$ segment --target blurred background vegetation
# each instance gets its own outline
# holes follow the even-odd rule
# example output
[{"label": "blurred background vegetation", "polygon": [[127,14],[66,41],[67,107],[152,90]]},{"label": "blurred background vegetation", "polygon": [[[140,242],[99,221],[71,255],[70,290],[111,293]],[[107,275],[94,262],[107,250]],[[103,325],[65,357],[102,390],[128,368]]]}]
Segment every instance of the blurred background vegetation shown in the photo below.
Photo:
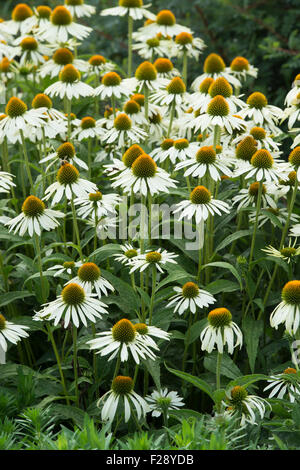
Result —
[{"label": "blurred background vegetation", "polygon": [[[258,79],[250,87],[249,91],[258,90],[266,94],[270,103],[283,106],[284,98],[296,74],[300,72],[300,37],[298,28],[300,23],[300,0],[191,0],[187,1],[175,0],[162,1],[158,0],[153,0],[151,10],[155,13],[162,9],[168,8],[172,10],[176,16],[178,23],[188,26],[194,31],[194,35],[202,38],[208,46],[198,64],[190,61],[189,70],[190,80],[202,71],[203,60],[210,51],[220,53],[228,66],[235,56],[240,55],[246,56],[252,64],[259,68]],[[97,14],[91,19],[86,19],[82,22],[94,28],[93,33],[85,42],[80,52],[89,53],[98,53],[110,58],[124,68],[127,54],[127,23],[125,18],[115,17],[102,17],[98,15],[102,9],[118,5],[118,0],[86,0],[87,3],[97,6]],[[13,7],[20,1],[14,0],[0,0],[0,16],[8,20]],[[53,7],[63,3],[63,0],[28,0],[27,3],[32,6],[43,4]],[[136,53],[134,57],[136,65],[142,61]],[[142,21],[137,21],[135,25],[135,29],[142,25]]]}]

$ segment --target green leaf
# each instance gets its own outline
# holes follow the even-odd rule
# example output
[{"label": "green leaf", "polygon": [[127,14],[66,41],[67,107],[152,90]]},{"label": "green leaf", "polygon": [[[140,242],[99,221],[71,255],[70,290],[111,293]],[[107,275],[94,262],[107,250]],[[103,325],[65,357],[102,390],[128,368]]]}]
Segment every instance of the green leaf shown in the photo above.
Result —
[{"label": "green leaf", "polygon": [[214,399],[213,390],[211,386],[203,380],[188,373],[177,370],[170,368],[165,364],[165,366],[169,372],[170,372],[182,379],[190,383],[207,394],[214,402]]},{"label": "green leaf", "polygon": [[250,368],[252,373],[254,373],[255,365],[258,349],[259,339],[263,332],[263,321],[261,320],[254,319],[250,316],[246,316],[242,322],[242,328],[246,345],[246,348],[248,356]]},{"label": "green leaf", "polygon": [[238,385],[240,386],[244,386],[246,388],[252,384],[256,382],[261,380],[265,380],[269,379],[269,375],[259,374],[249,374],[251,375],[247,375],[241,376],[234,380],[229,382],[227,388],[231,388]]},{"label": "green leaf", "polygon": [[239,284],[236,284],[238,283],[227,280],[221,279],[210,283],[204,288],[212,294],[217,294],[221,292],[232,292],[236,291],[240,289]]},{"label": "green leaf", "polygon": [[242,290],[243,286],[242,285],[242,280],[240,275],[235,267],[229,263],[225,262],[212,262],[202,266],[201,270],[202,269],[208,266],[212,266],[219,267],[230,270],[231,272],[238,281],[240,286],[240,290]]},{"label": "green leaf", "polygon": [[115,276],[108,271],[101,269],[104,276],[114,287],[119,294],[122,301],[123,309],[121,309],[125,312],[138,310],[140,302],[137,294],[130,285],[125,282],[119,278]]},{"label": "green leaf", "polygon": [[[225,353],[222,356],[221,366],[220,370],[222,375],[228,378],[233,379],[240,377],[242,373],[230,357]],[[204,367],[212,373],[216,374],[217,352],[213,350],[213,352],[206,356],[204,360]]]},{"label": "green leaf", "polygon": [[83,428],[85,412],[77,407],[60,404],[56,404],[52,406],[52,413],[55,415],[65,419],[72,419],[75,423],[77,425],[82,429]]},{"label": "green leaf", "polygon": [[150,359],[146,360],[141,361],[145,364],[145,365],[148,371],[152,377],[156,387],[159,391],[161,389],[160,374],[160,364],[158,360],[154,361]]},{"label": "green leaf", "polygon": [[122,251],[119,244],[118,244],[110,243],[112,244],[107,244],[95,250],[89,257],[90,260],[95,259],[96,263],[100,263],[110,257],[114,254],[119,253]]},{"label": "green leaf", "polygon": [[240,238],[245,237],[251,234],[252,233],[251,230],[241,230],[227,236],[227,237],[216,247],[215,252],[217,252],[229,245],[234,241]]}]

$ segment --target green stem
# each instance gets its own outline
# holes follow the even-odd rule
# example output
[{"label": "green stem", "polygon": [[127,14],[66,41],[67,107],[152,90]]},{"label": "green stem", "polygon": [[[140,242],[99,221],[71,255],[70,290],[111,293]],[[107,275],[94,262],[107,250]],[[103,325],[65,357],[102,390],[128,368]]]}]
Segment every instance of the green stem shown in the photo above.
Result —
[{"label": "green stem", "polygon": [[132,42],[133,24],[133,19],[129,14],[128,16],[128,76],[130,79],[132,72]]},{"label": "green stem", "polygon": [[73,225],[77,241],[78,248],[81,260],[82,262],[83,260],[83,256],[81,247],[80,238],[77,220],[73,194],[72,193],[71,204],[73,219]]},{"label": "green stem", "polygon": [[258,222],[258,218],[261,206],[262,195],[263,185],[262,181],[259,182],[259,187],[257,201],[256,214],[253,232],[252,238],[251,245],[249,260],[249,270],[251,270],[251,264],[253,256],[255,244],[257,230]]},{"label": "green stem", "polygon": [[184,50],[183,55],[183,67],[182,74],[183,80],[186,86],[187,86],[187,73],[188,67],[187,69],[188,59],[187,52],[188,51]]},{"label": "green stem", "polygon": [[52,346],[56,359],[61,379],[61,382],[65,397],[67,405],[71,405],[69,400],[64,376],[58,351],[56,345],[52,331],[50,326],[47,322],[46,326],[48,331],[48,335],[50,339]]},{"label": "green stem", "polygon": [[20,129],[20,133],[22,142],[22,146],[25,164],[26,169],[30,185],[32,194],[35,195],[35,189],[33,183],[30,167],[29,162],[28,156],[24,134],[22,129]]},{"label": "green stem", "polygon": [[175,113],[175,100],[172,102],[170,116],[170,120],[167,134],[166,138],[169,138],[171,134],[173,121]]},{"label": "green stem", "polygon": [[149,326],[151,326],[152,322],[153,309],[154,305],[155,294],[156,286],[156,277],[157,273],[155,265],[152,268],[152,290],[150,303],[149,316]]},{"label": "green stem", "polygon": [[73,325],[73,359],[74,379],[75,391],[76,401],[76,405],[79,406],[79,398],[78,379],[78,368],[77,349],[77,329],[75,325]]}]

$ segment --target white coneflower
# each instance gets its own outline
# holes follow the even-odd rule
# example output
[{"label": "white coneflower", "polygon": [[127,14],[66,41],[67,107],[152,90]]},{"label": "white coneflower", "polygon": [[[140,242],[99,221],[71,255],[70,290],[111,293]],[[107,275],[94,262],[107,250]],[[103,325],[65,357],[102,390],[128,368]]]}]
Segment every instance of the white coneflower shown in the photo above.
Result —
[{"label": "white coneflower", "polygon": [[200,335],[201,345],[201,350],[206,350],[210,353],[216,347],[219,353],[223,355],[224,348],[227,344],[228,352],[229,354],[233,354],[234,348],[238,347],[242,348],[243,336],[241,331],[236,323],[232,321],[232,313],[226,308],[216,308],[209,313],[207,318],[208,320],[208,325],[202,331]]},{"label": "white coneflower", "polygon": [[80,72],[71,64],[67,64],[62,70],[59,75],[59,80],[51,85],[46,89],[44,93],[53,96],[58,96],[62,99],[65,97],[69,99],[83,97],[92,96],[94,91],[93,88],[80,80]]},{"label": "white coneflower", "polygon": [[258,126],[264,127],[272,132],[276,131],[276,124],[282,117],[282,110],[278,107],[268,104],[268,101],[265,95],[259,92],[254,92],[248,97],[247,102],[247,106],[240,111],[240,115],[244,118],[246,118],[253,121],[254,124]]},{"label": "white coneflower", "polygon": [[16,143],[20,138],[20,131],[24,131],[24,134],[32,132],[33,128],[38,127],[42,127],[44,123],[44,113],[46,108],[33,109],[27,110],[27,105],[23,101],[16,97],[12,97],[8,102],[6,106],[5,113],[6,114],[4,118],[0,120],[0,140],[2,136],[6,136],[9,142]]},{"label": "white coneflower", "polygon": [[116,259],[115,260],[120,262],[125,265],[130,265],[129,263],[132,258],[138,256],[141,252],[139,248],[134,248],[131,244],[127,243],[128,244],[120,245],[120,249],[122,250],[122,254],[115,254],[112,256]]},{"label": "white coneflower", "polygon": [[11,342],[11,343],[15,344],[23,338],[28,337],[28,333],[25,331],[29,329],[29,326],[18,325],[6,320],[4,316],[0,313],[0,345],[4,352],[8,351],[7,350],[7,341]]},{"label": "white coneflower", "polygon": [[124,111],[126,115],[128,115],[131,120],[133,125],[144,126],[146,126],[148,123],[147,119],[146,119],[144,111],[141,108],[140,104],[136,101],[132,99],[131,99],[125,103],[123,107],[123,111]]},{"label": "white coneflower", "polygon": [[296,237],[300,237],[300,224],[295,224],[297,225],[292,226],[290,230],[290,236]]},{"label": "white coneflower", "polygon": [[[261,228],[265,223],[269,222],[275,227],[277,226],[276,222],[278,221],[282,226],[284,226],[286,222],[288,216],[288,212],[286,208],[284,207],[280,207],[279,209],[278,205],[276,209],[273,207],[269,207],[265,209],[265,213],[260,213],[258,217],[258,228]],[[297,222],[300,220],[300,216],[294,213],[292,213],[290,217],[290,221],[293,222]],[[251,214],[253,215],[249,215],[249,223],[253,223],[255,219],[255,214]],[[268,215],[270,214],[269,213],[274,215],[275,217],[276,215],[276,221],[273,221],[273,217]]]},{"label": "white coneflower", "polygon": [[132,164],[130,169],[126,169],[117,176],[113,178],[114,180],[111,187],[116,187],[121,186],[125,193],[138,193],[146,196],[149,192],[153,195],[163,192],[168,192],[170,188],[175,187],[176,181],[170,178],[169,174],[163,169],[158,167],[152,158],[148,154],[143,154],[138,156]]},{"label": "white coneflower", "polygon": [[39,5],[41,6],[34,7],[34,13],[36,22],[33,30],[39,32],[41,27],[42,30],[48,27],[50,23],[50,19],[51,13],[52,11],[50,7],[43,5]]},{"label": "white coneflower", "polygon": [[298,94],[299,92],[300,94],[300,73],[299,75],[298,73],[293,82],[293,85],[291,89],[288,93],[285,98],[284,104],[288,106],[291,106],[292,103],[296,98]]},{"label": "white coneflower", "polygon": [[74,66],[78,70],[81,72],[87,72],[88,66],[86,62],[82,60],[74,58],[73,54],[68,48],[64,47],[65,48],[60,48],[55,51],[52,58],[47,60],[40,68],[38,74],[44,79],[47,75],[51,78],[56,78],[64,68],[65,66],[70,64]]},{"label": "white coneflower", "polygon": [[129,421],[133,408],[137,414],[137,420],[143,418],[149,410],[147,402],[133,390],[134,384],[133,380],[127,376],[118,376],[113,379],[111,390],[103,395],[97,402],[97,406],[100,407],[103,402],[103,406],[101,412],[101,420],[112,422],[114,419],[120,402],[123,406],[122,415],[124,414],[125,423]]},{"label": "white coneflower", "polygon": [[197,77],[192,83],[191,87],[194,91],[198,91],[201,83],[204,79],[209,78],[216,79],[220,77],[224,77],[229,83],[238,88],[241,86],[240,82],[233,74],[228,72],[228,70],[221,56],[214,53],[210,53],[206,58],[204,62],[203,71],[204,73]]},{"label": "white coneflower", "polygon": [[270,245],[264,249],[261,250],[265,252],[269,255],[273,257],[280,258],[289,263],[292,261],[297,261],[293,258],[300,255],[300,246],[297,248],[295,248],[296,240],[296,238],[292,244],[291,238],[289,241],[289,245],[288,246],[284,246],[279,250],[278,250]]},{"label": "white coneflower", "polygon": [[281,296],[282,300],[272,312],[270,318],[270,325],[276,329],[277,329],[279,325],[283,323],[285,324],[285,328],[291,336],[295,335],[298,330],[300,322],[300,280],[293,280],[286,283],[282,290]]},{"label": "white coneflower", "polygon": [[13,44],[18,47],[15,48],[15,55],[19,56],[19,61],[21,66],[27,63],[33,64],[37,66],[45,62],[44,56],[50,55],[51,49],[38,41],[35,37],[31,36],[20,36]]},{"label": "white coneflower", "polygon": [[66,43],[70,37],[74,37],[78,40],[83,40],[89,35],[92,30],[92,28],[83,25],[75,22],[74,23],[72,15],[66,7],[62,6],[56,6],[52,12],[50,18],[50,22],[45,28],[41,29],[39,33],[42,39],[49,42],[49,43],[53,42],[53,38],[55,38],[56,42],[62,43]]},{"label": "white coneflower", "polygon": [[141,272],[150,267],[155,267],[162,274],[166,268],[166,265],[169,263],[177,264],[174,258],[176,258],[178,255],[175,254],[166,250],[159,248],[157,251],[147,252],[139,255],[130,259],[129,264],[131,268],[130,270],[130,274],[137,270]]},{"label": "white coneflower", "polygon": [[250,161],[244,161],[235,171],[235,176],[239,176],[245,174],[245,179],[255,178],[257,181],[272,182],[278,183],[279,180],[287,180],[288,178],[287,171],[289,166],[284,162],[274,159],[269,151],[265,149],[259,149],[252,156]]},{"label": "white coneflower", "polygon": [[82,263],[79,261],[80,262],[69,261],[65,261],[63,264],[55,265],[48,268],[48,271],[53,272],[54,272],[53,276],[56,277],[63,277],[64,273],[70,276],[75,273],[74,272],[76,268],[80,267]]},{"label": "white coneflower", "polygon": [[111,71],[106,73],[102,78],[101,83],[94,91],[94,96],[99,96],[100,99],[103,100],[114,97],[118,99],[130,96],[134,90],[134,86],[130,86],[130,85],[126,80],[122,80],[119,74],[115,72]]},{"label": "white coneflower", "polygon": [[232,61],[229,68],[227,70],[235,77],[240,81],[245,80],[248,76],[251,77],[256,78],[257,76],[258,69],[253,66],[249,62],[246,58],[241,56],[236,56]]},{"label": "white coneflower", "polygon": [[108,291],[114,291],[114,288],[109,281],[108,281],[101,275],[101,271],[99,267],[94,263],[90,262],[86,262],[79,267],[76,277],[70,280],[67,285],[71,283],[75,283],[83,287],[86,292],[91,292],[95,291],[100,299],[103,293],[106,297],[108,295]]},{"label": "white coneflower", "polygon": [[74,196],[81,197],[85,197],[87,194],[92,193],[97,191],[97,186],[93,183],[87,180],[80,178],[78,170],[71,164],[63,162],[57,174],[57,181],[52,184],[46,189],[45,194],[45,199],[47,200],[53,196],[52,205],[54,205],[60,201],[64,195],[65,195],[68,200],[72,199]]},{"label": "white coneflower", "polygon": [[[186,139],[175,139],[172,147],[170,147],[169,151],[165,153],[156,153],[157,156],[156,159],[162,162],[165,160],[165,154],[172,163],[188,161],[195,156],[199,150],[199,144],[196,142],[190,142]],[[177,166],[181,163],[178,163],[175,168],[175,171],[177,171]]]},{"label": "white coneflower", "polygon": [[245,138],[251,137],[255,140],[257,148],[258,149],[264,148],[271,152],[273,152],[279,155],[280,151],[279,148],[281,144],[280,142],[275,142],[271,136],[270,132],[267,132],[264,128],[256,126],[252,127],[252,125],[249,131],[237,136],[236,138],[232,140],[232,145],[236,145],[240,143]]},{"label": "white coneflower", "polygon": [[98,76],[101,76],[106,73],[114,70],[116,66],[111,62],[108,60],[103,56],[99,54],[94,54],[96,55],[91,56],[89,60],[88,61],[88,67],[87,74],[90,76],[94,74]]},{"label": "white coneflower", "polygon": [[15,57],[16,53],[17,53],[16,48],[10,47],[12,46],[7,45],[6,41],[1,40],[1,31],[0,33],[0,60],[1,62],[4,58],[7,61],[11,60]]},{"label": "white coneflower", "polygon": [[165,87],[156,91],[149,96],[152,102],[161,106],[169,106],[173,105],[175,111],[179,112],[183,109],[183,105],[184,105],[187,99],[186,87],[183,81],[180,77],[173,77]]},{"label": "white coneflower", "polygon": [[14,182],[12,181],[14,176],[8,172],[0,171],[0,193],[9,193],[12,187],[16,186]]},{"label": "white coneflower", "polygon": [[93,117],[87,116],[79,120],[73,120],[74,129],[70,137],[79,141],[90,138],[95,138],[100,139],[103,135],[103,129],[100,124],[99,120],[95,120]]},{"label": "white coneflower", "polygon": [[64,328],[68,327],[70,321],[78,328],[81,322],[87,327],[87,319],[94,323],[95,323],[97,318],[102,319],[102,314],[107,314],[107,306],[98,299],[94,298],[97,295],[86,292],[81,286],[75,283],[71,283],[64,287],[59,297],[55,300],[43,305],[41,310],[34,315],[33,320],[40,321],[44,320],[49,321],[54,320],[55,327],[64,318]]},{"label": "white coneflower", "polygon": [[282,117],[282,121],[286,120],[287,118],[288,122],[288,129],[292,129],[295,123],[300,120],[300,90],[296,98],[292,101],[291,106],[290,106],[284,109]]},{"label": "white coneflower", "polygon": [[28,5],[24,3],[19,3],[14,8],[11,15],[12,19],[6,22],[6,28],[10,34],[15,35],[19,33],[22,35],[26,34],[31,31],[36,22],[32,9]]},{"label": "white coneflower", "polygon": [[271,375],[269,380],[266,381],[270,384],[264,388],[264,391],[270,390],[269,399],[274,397],[282,399],[288,394],[289,402],[294,403],[297,395],[300,396],[300,385],[299,376],[296,369],[288,367],[281,374]]},{"label": "white coneflower", "polygon": [[175,38],[175,42],[177,50],[177,56],[182,58],[185,53],[189,57],[193,58],[196,60],[198,60],[201,53],[206,46],[203,40],[199,38],[194,38],[193,35],[187,32],[180,32]]},{"label": "white coneflower", "polygon": [[[168,139],[165,139],[161,142],[159,147],[153,148],[155,149],[151,151],[150,155],[153,159],[155,161],[163,162],[167,159],[170,158],[173,153],[174,139],[166,138]],[[172,163],[176,163],[173,160]]]},{"label": "white coneflower", "polygon": [[[237,209],[237,213],[243,208],[247,207],[251,207],[255,208],[257,205],[257,200],[259,189],[259,182],[254,182],[249,185],[249,188],[241,189],[238,194],[233,197],[232,200],[233,205],[238,204]],[[261,207],[264,208],[271,207],[274,209],[278,208],[274,200],[268,193],[266,185],[263,184],[262,189],[262,194]]]},{"label": "white coneflower", "polygon": [[143,59],[150,60],[154,57],[162,57],[164,56],[171,57],[176,55],[176,49],[172,41],[165,40],[156,36],[153,37],[146,40],[142,40],[133,44],[132,49],[136,51]]},{"label": "white coneflower", "polygon": [[221,180],[221,175],[225,175],[231,177],[232,173],[226,164],[226,161],[222,155],[218,153],[214,150],[213,146],[205,146],[198,149],[193,159],[188,159],[184,161],[177,164],[174,171],[185,169],[184,177],[191,176],[197,178],[201,178],[209,174],[211,178],[215,181]]},{"label": "white coneflower", "polygon": [[299,182],[300,182],[300,146],[298,146],[294,148],[290,154],[288,160],[291,166],[292,166],[296,173],[296,177]]},{"label": "white coneflower", "polygon": [[9,226],[9,231],[14,231],[14,233],[19,233],[21,237],[28,231],[30,238],[34,234],[41,235],[42,230],[48,231],[56,228],[59,224],[58,218],[62,218],[66,215],[62,212],[44,208],[45,204],[38,198],[34,196],[29,196],[23,203],[22,208],[22,212],[16,217],[10,220],[5,225]]},{"label": "white coneflower", "polygon": [[58,147],[56,151],[49,154],[45,157],[41,159],[39,163],[45,163],[50,161],[46,169],[46,172],[53,164],[57,163],[68,162],[72,164],[76,164],[82,168],[88,171],[88,167],[85,162],[76,156],[75,148],[71,142],[65,142]]},{"label": "white coneflower", "polygon": [[174,309],[174,313],[178,312],[180,316],[186,311],[190,311],[195,315],[197,308],[200,309],[207,307],[211,304],[213,304],[216,300],[213,295],[203,289],[200,289],[196,283],[192,282],[187,282],[181,287],[174,287],[173,290],[177,293],[170,298],[170,302],[167,304],[167,308],[172,306]]},{"label": "white coneflower", "polygon": [[33,98],[32,104],[32,108],[37,109],[41,108],[45,109],[44,114],[44,121],[43,126],[34,129],[34,136],[31,132],[27,137],[31,138],[35,136],[39,142],[43,139],[45,133],[45,137],[54,138],[59,134],[67,131],[67,119],[65,115],[53,107],[52,101],[46,94],[40,93]]},{"label": "white coneflower", "polygon": [[81,18],[82,17],[89,17],[96,13],[96,8],[93,6],[85,3],[84,0],[64,0],[64,5],[70,12],[73,17]]},{"label": "white coneflower", "polygon": [[247,422],[248,423],[253,425],[256,424],[256,417],[255,412],[259,413],[261,419],[263,419],[266,411],[266,407],[270,407],[266,400],[257,396],[253,395],[249,395],[245,387],[241,386],[234,386],[227,394],[227,399],[229,403],[229,406],[225,412],[228,416],[237,415],[241,416],[240,426],[244,426]]},{"label": "white coneflower", "polygon": [[224,77],[220,77],[214,80],[210,78],[206,78],[200,85],[199,89],[199,93],[192,94],[190,98],[190,102],[195,110],[199,109],[201,112],[205,112],[211,100],[217,96],[223,96],[226,100],[229,107],[229,112],[231,115],[236,113],[236,111],[243,108],[245,104],[239,97],[234,95],[232,87],[228,81]]},{"label": "white coneflower", "polygon": [[188,28],[183,26],[177,23],[175,15],[169,10],[165,9],[160,11],[156,16],[155,21],[151,22],[147,26],[142,28],[138,31],[137,36],[145,40],[160,34],[164,37],[170,36],[172,38],[183,32],[190,33],[191,35],[192,31]]},{"label": "white coneflower", "polygon": [[143,335],[138,334],[133,325],[128,319],[121,319],[108,331],[97,333],[96,338],[87,342],[89,345],[91,350],[96,350],[96,354],[100,354],[101,356],[105,356],[109,355],[108,362],[118,356],[121,362],[127,361],[129,358],[129,354],[131,354],[135,362],[139,365],[141,359],[145,360],[148,358],[155,360],[156,356],[152,349],[158,350],[159,348],[155,343],[150,346],[147,341],[144,340]]},{"label": "white coneflower", "polygon": [[120,201],[120,196],[117,194],[103,194],[98,189],[96,192],[87,194],[84,196],[79,197],[74,200],[75,206],[78,206],[77,210],[78,216],[85,219],[89,217],[93,219],[101,219],[102,217],[116,212],[116,207]]},{"label": "white coneflower", "polygon": [[169,410],[178,410],[184,405],[183,398],[178,395],[178,392],[174,391],[170,391],[166,388],[159,391],[154,391],[150,396],[146,396],[146,400],[150,407],[150,410],[153,417],[158,417],[162,414],[166,412],[168,417]]},{"label": "white coneflower", "polygon": [[170,339],[171,334],[159,328],[154,326],[150,326],[144,323],[136,323],[135,325],[134,323],[134,328],[137,333],[142,336],[142,337],[145,342],[149,347],[156,348],[156,344],[152,337],[169,341]]},{"label": "white coneflower", "polygon": [[114,143],[121,147],[132,144],[134,142],[140,142],[144,141],[148,134],[141,128],[132,125],[132,122],[128,115],[124,113],[119,113],[114,120],[114,124],[112,128],[104,131],[102,140],[106,143],[110,144]]},{"label": "white coneflower", "polygon": [[185,217],[190,220],[195,215],[196,224],[206,220],[210,214],[213,215],[222,215],[222,212],[229,213],[230,211],[230,206],[226,202],[212,198],[210,191],[204,186],[198,186],[190,193],[190,197],[188,200],[184,200],[177,204],[176,203],[176,208],[172,213],[180,213],[179,220]]},{"label": "white coneflower", "polygon": [[101,13],[102,16],[110,16],[108,15],[117,16],[123,16],[128,15],[134,20],[139,20],[143,18],[147,18],[155,21],[155,15],[151,13],[148,9],[152,4],[143,5],[143,0],[119,0],[119,6],[102,10]]},{"label": "white coneflower", "polygon": [[164,79],[158,79],[157,73],[156,69],[152,63],[148,61],[143,61],[137,68],[134,77],[130,78],[124,80],[124,82],[132,91],[136,90],[138,93],[142,92],[144,93],[150,91],[154,91],[161,87],[164,82],[162,80]]},{"label": "white coneflower", "polygon": [[226,99],[221,95],[216,95],[209,103],[206,110],[206,113],[198,116],[197,121],[193,126],[194,132],[197,132],[199,128],[203,132],[207,130],[208,128],[212,129],[216,126],[224,127],[227,132],[231,134],[236,130],[241,130],[247,127],[244,121],[238,117],[230,113],[230,108],[228,103]]}]

